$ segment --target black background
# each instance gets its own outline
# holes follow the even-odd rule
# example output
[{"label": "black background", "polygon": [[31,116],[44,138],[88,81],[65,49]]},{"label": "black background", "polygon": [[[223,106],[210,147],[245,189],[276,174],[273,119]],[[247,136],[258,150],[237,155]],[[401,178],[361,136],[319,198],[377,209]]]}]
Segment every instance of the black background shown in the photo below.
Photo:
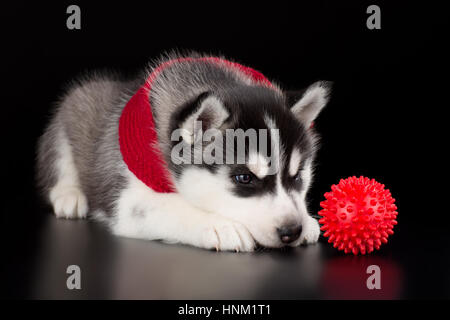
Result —
[{"label": "black background", "polygon": [[[2,52],[3,56],[1,101],[2,105],[1,130],[2,151],[0,176],[3,186],[1,207],[2,215],[2,242],[5,246],[7,263],[2,265],[9,277],[27,277],[27,263],[33,255],[33,245],[42,216],[50,212],[37,195],[33,177],[36,139],[42,132],[50,114],[51,107],[63,88],[73,77],[89,70],[108,68],[132,76],[146,65],[147,61],[171,49],[192,50],[224,55],[260,71],[286,89],[302,88],[317,80],[332,80],[334,85],[331,101],[316,122],[316,128],[322,137],[322,146],[318,156],[315,182],[310,192],[310,208],[313,213],[317,213],[323,193],[341,178],[364,175],[384,183],[396,199],[400,211],[396,235],[389,244],[393,250],[401,250],[412,254],[418,245],[423,255],[411,259],[411,268],[423,268],[424,277],[411,286],[418,291],[424,286],[430,273],[444,273],[449,257],[447,189],[445,152],[448,147],[445,111],[448,107],[449,48],[448,13],[443,6],[428,2],[424,4],[371,2],[313,1],[291,4],[271,1],[245,5],[241,2],[210,2],[202,4],[154,3],[150,2],[94,3],[72,2],[80,5],[82,13],[81,30],[67,30],[65,10],[70,3],[64,1],[53,4],[24,4],[2,7],[1,14]],[[381,8],[382,30],[367,30],[366,25],[368,4],[378,4]],[[431,287],[437,297],[450,295],[447,286],[437,282]],[[9,297],[24,297],[20,282],[16,282],[8,290]]]}]

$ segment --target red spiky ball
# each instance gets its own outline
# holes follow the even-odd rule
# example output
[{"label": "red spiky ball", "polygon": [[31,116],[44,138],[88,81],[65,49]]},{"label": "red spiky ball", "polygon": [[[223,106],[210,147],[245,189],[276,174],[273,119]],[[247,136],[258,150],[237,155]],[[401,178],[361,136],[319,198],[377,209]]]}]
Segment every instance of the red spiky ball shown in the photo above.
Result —
[{"label": "red spiky ball", "polygon": [[321,202],[320,205],[323,209],[318,214],[323,217],[319,221],[322,225],[321,230],[325,231],[323,236],[328,237],[328,242],[333,244],[334,247],[347,253],[351,252],[356,255],[359,253],[363,254],[370,253],[375,249],[379,249],[382,243],[387,243],[388,236],[394,233],[393,228],[397,223],[396,218],[398,214],[396,206],[390,192],[384,185],[377,182],[373,179],[361,176],[360,178],[352,177],[345,179],[341,179],[339,184],[331,186],[332,191],[325,193],[326,200]]}]

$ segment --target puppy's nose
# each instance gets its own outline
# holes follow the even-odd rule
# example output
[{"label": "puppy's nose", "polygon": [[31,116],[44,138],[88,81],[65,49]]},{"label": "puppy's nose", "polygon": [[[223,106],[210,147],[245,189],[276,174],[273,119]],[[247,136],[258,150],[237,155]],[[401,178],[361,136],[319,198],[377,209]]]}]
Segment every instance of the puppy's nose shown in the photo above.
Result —
[{"label": "puppy's nose", "polygon": [[288,226],[280,228],[276,228],[279,236],[282,243],[287,244],[288,244],[298,239],[300,235],[302,230],[302,226],[300,225],[295,225],[291,226]]}]

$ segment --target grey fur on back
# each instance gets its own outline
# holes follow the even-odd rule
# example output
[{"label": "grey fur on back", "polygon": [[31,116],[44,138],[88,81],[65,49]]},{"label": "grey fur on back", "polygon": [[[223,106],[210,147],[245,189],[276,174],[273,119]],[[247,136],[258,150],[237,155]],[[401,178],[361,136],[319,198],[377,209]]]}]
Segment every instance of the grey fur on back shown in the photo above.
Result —
[{"label": "grey fur on back", "polygon": [[79,80],[72,85],[68,91],[57,104],[57,109],[49,125],[40,139],[38,145],[37,175],[40,187],[47,193],[56,184],[57,176],[55,165],[58,155],[58,134],[62,131],[70,144],[75,165],[77,169],[82,190],[88,199],[91,212],[100,209],[106,213],[110,212],[120,189],[124,187],[125,181],[123,177],[124,167],[119,148],[118,139],[118,120],[122,110],[128,99],[140,85],[140,81],[125,82],[118,80],[115,76],[102,74],[93,74],[92,76]]}]

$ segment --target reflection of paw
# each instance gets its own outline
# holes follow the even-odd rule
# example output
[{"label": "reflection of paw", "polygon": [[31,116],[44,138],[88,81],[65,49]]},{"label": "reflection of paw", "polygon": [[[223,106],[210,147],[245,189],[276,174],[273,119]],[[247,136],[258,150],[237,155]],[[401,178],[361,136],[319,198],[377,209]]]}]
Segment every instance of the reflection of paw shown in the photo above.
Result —
[{"label": "reflection of paw", "polygon": [[203,240],[203,248],[214,249],[218,251],[225,251],[248,252],[253,251],[255,246],[255,241],[249,232],[242,224],[220,217],[215,217],[210,225],[205,232]]},{"label": "reflection of paw", "polygon": [[85,196],[81,190],[77,187],[66,187],[56,186],[51,190],[50,194],[50,198],[56,217],[69,219],[84,218],[86,217],[88,210],[88,205],[87,200]]},{"label": "reflection of paw", "polygon": [[301,237],[300,235],[299,243],[302,244],[312,244],[317,242],[319,238],[320,234],[320,227],[318,221],[310,216],[308,216],[305,223],[304,222],[302,228],[303,226]]}]

